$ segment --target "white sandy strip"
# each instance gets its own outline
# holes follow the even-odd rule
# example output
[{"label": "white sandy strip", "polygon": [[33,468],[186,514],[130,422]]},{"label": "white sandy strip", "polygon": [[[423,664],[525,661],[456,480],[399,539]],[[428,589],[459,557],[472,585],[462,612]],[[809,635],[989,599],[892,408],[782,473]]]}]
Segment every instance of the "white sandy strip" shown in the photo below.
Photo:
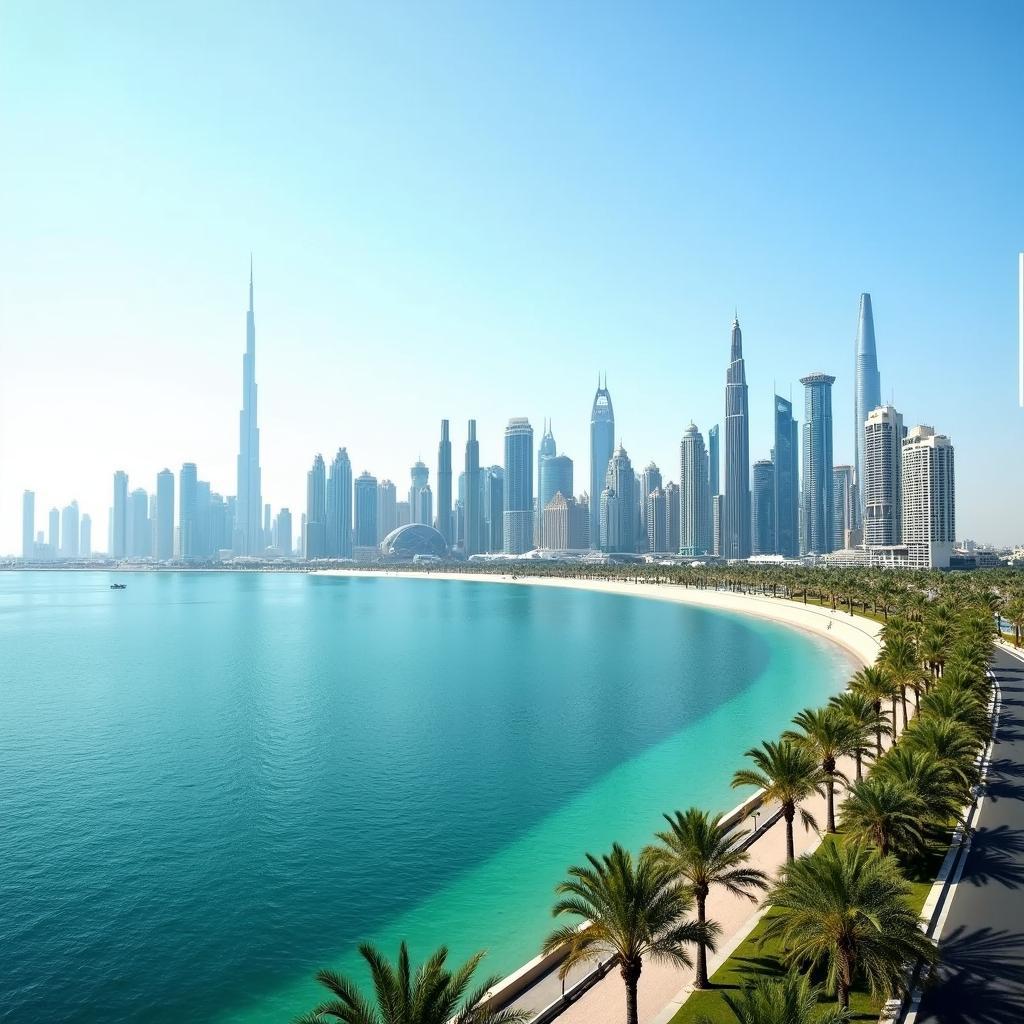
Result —
[{"label": "white sandy strip", "polygon": [[[344,576],[350,575],[504,583],[508,585],[554,586],[657,599],[752,615],[794,627],[839,644],[863,664],[873,664],[880,647],[880,625],[870,620],[799,602],[713,590],[701,590],[675,585],[542,577],[440,572],[386,572],[370,570],[323,570],[322,574]],[[640,1020],[645,1024],[666,1024],[689,994],[694,972],[662,964],[646,963],[640,982],[639,999]],[[709,958],[709,973],[713,973],[746,936],[760,917],[753,902],[716,890],[708,898],[708,916],[722,927],[718,954]],[[560,1024],[621,1024],[624,1012],[624,990],[617,971],[612,971],[558,1018]],[[774,876],[785,860],[785,830],[780,822],[751,848],[750,864]],[[813,850],[820,842],[819,836],[795,826],[796,855]],[[825,799],[817,798],[806,805],[824,829]],[[853,777],[853,762],[839,767]]]}]

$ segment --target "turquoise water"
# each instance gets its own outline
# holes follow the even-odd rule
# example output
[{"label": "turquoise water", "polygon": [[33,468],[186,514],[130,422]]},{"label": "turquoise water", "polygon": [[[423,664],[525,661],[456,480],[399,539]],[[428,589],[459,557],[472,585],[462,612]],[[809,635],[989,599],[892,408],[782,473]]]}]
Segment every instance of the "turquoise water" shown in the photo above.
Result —
[{"label": "turquoise water", "polygon": [[725,810],[741,798],[727,783],[745,748],[782,728],[796,710],[837,690],[852,668],[843,653],[815,638],[753,619],[649,600],[563,589],[430,580],[330,578],[293,574],[157,573],[130,575],[126,591],[112,592],[103,573],[0,573],[0,1019],[21,1021],[285,1023],[319,998],[310,975],[320,965],[354,966],[354,943],[369,938],[392,951],[404,936],[417,960],[443,942],[459,957],[486,946],[489,972],[506,973],[534,955],[548,928],[552,887],[585,851],[602,852],[615,839],[639,848],[659,824],[661,812],[693,803]]}]

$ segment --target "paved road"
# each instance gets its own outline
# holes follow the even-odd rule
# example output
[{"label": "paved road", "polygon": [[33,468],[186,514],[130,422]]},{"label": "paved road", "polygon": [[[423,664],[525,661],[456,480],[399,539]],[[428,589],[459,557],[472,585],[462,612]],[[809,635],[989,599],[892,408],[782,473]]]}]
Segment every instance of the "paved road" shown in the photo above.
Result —
[{"label": "paved road", "polygon": [[985,797],[959,882],[952,896],[939,941],[943,964],[937,982],[924,993],[916,1024],[1013,1024],[1024,1021],[1024,663],[1000,650],[993,665],[1002,691],[1002,710],[997,727]]}]

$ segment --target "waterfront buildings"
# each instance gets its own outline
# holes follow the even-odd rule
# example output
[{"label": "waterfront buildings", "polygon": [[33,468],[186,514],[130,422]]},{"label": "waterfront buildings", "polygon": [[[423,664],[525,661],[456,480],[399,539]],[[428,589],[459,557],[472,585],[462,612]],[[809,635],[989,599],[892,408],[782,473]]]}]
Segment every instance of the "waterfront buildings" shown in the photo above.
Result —
[{"label": "waterfront buildings", "polygon": [[175,490],[173,473],[166,468],[157,474],[156,503],[156,542],[154,554],[160,560],[164,561],[174,559],[174,494]]},{"label": "waterfront buildings", "polygon": [[22,512],[22,558],[27,561],[35,558],[35,492],[26,489],[23,493]]},{"label": "waterfront buildings", "polygon": [[647,494],[645,500],[646,522],[646,549],[651,552],[668,552],[672,550],[668,544],[668,533],[667,494],[664,488],[658,486]]},{"label": "waterfront buildings", "polygon": [[528,419],[521,417],[511,418],[505,431],[504,497],[503,518],[503,549],[506,554],[520,554],[530,550],[533,544],[533,431]]},{"label": "waterfront buildings", "polygon": [[554,495],[549,503],[545,505],[542,512],[544,521],[543,533],[546,547],[553,550],[569,550],[572,546],[572,518],[571,505],[573,501],[571,496],[567,497],[559,491]]},{"label": "waterfront buildings", "polygon": [[[720,445],[719,438],[719,424],[709,427],[707,444],[709,471],[709,487],[708,491],[709,505],[710,540],[709,551],[714,556],[720,556],[722,548],[721,531]],[[673,550],[679,550],[677,545]]]},{"label": "waterfront buildings", "polygon": [[885,405],[870,410],[861,431],[864,438],[861,487],[863,539],[868,546],[887,546],[900,544],[902,540],[902,466],[902,447],[906,433],[902,417],[893,406]]},{"label": "waterfront buildings", "polygon": [[[652,535],[652,519],[653,513],[650,502],[651,495],[657,490],[662,490],[663,478],[658,466],[652,461],[645,468],[639,477],[638,511],[639,549],[644,551],[665,550],[665,548],[652,548],[650,544],[653,535],[660,535],[656,524]],[[665,526],[663,522],[660,529],[663,533]]]},{"label": "waterfront buildings", "polygon": [[742,335],[737,316],[732,323],[730,363],[728,367],[725,395],[725,486],[722,522],[722,557],[729,559],[746,559],[750,554],[750,480],[748,390],[745,378],[745,367],[742,350]]},{"label": "waterfront buildings", "polygon": [[83,513],[80,520],[80,538],[79,553],[81,557],[88,557],[92,554],[91,533],[91,516],[87,513]]},{"label": "waterfront buildings", "polygon": [[[614,413],[606,379],[603,386],[599,380],[592,407],[590,434],[590,453],[591,459],[590,490],[591,502],[593,506],[599,504],[605,486],[609,464],[614,451],[615,426]],[[597,549],[602,547],[600,515],[595,515],[592,507],[590,519],[590,548]]]},{"label": "waterfront buildings", "polygon": [[376,478],[365,470],[356,480],[354,485],[355,501],[355,547],[365,547],[376,546],[381,538],[378,531],[378,484]]},{"label": "waterfront buildings", "polygon": [[870,412],[881,405],[880,377],[878,368],[871,296],[867,293],[862,293],[860,299],[855,361],[855,431],[854,440],[855,464],[855,482],[859,492],[857,504],[858,527],[863,524],[866,502],[864,494],[865,448],[865,437],[864,428]]},{"label": "waterfront buildings", "polygon": [[60,511],[56,508],[51,508],[48,515],[48,542],[49,554],[51,558],[56,558],[59,552],[60,546]]},{"label": "waterfront buildings", "polygon": [[[504,495],[505,472],[502,466],[493,465],[480,471],[480,480],[477,490],[478,497],[475,506],[480,511],[476,514],[481,518],[479,529],[479,551],[498,552],[503,551],[504,539],[503,535]],[[467,487],[467,509],[469,508]]]},{"label": "waterfront buildings", "polygon": [[263,528],[261,524],[262,503],[261,492],[261,474],[259,454],[259,432],[257,422],[257,389],[255,375],[255,337],[252,266],[250,266],[249,307],[246,318],[246,350],[243,356],[242,406],[239,416],[239,453],[237,459],[237,483],[233,547],[236,554],[251,555],[261,554],[265,545]]},{"label": "waterfront buildings", "polygon": [[144,488],[134,488],[129,495],[129,506],[127,530],[127,544],[129,557],[142,558],[149,557],[151,553],[151,529],[149,517],[149,497]]},{"label": "waterfront buildings", "polygon": [[774,398],[774,441],[773,454],[775,498],[774,502],[775,524],[774,552],[788,558],[797,558],[800,552],[799,509],[799,439],[798,424],[792,413],[792,402],[776,394]]},{"label": "waterfront buildings", "polygon": [[666,517],[666,529],[665,552],[680,552],[680,489],[678,485],[670,481],[665,485]]},{"label": "waterfront buildings", "polygon": [[326,551],[326,470],[323,456],[317,453],[312,467],[307,474],[307,491],[304,542],[304,556],[308,559],[324,558]]},{"label": "waterfront buildings", "polygon": [[[444,418],[441,422],[441,436],[438,448],[437,504],[436,527],[450,547],[454,547],[454,539],[452,535],[452,478],[451,443],[449,433],[449,421]],[[381,539],[387,534],[381,533]]]},{"label": "waterfront buildings", "polygon": [[854,467],[850,465],[833,466],[833,520],[832,533],[834,550],[848,546],[846,538],[856,536],[859,532],[857,527],[856,490],[854,483]]},{"label": "waterfront buildings", "polygon": [[708,489],[711,477],[703,438],[692,420],[684,432],[680,445],[679,521],[679,553],[690,556],[698,556],[708,554],[710,546],[710,527]]},{"label": "waterfront buildings", "polygon": [[382,539],[397,528],[397,501],[395,484],[389,479],[384,479],[379,482],[377,491],[378,501],[377,522],[379,539]]},{"label": "waterfront buildings", "polygon": [[753,555],[775,554],[775,468],[772,460],[759,460],[754,463],[752,473],[752,543]]},{"label": "waterfront buildings", "polygon": [[179,474],[179,504],[177,557],[186,561],[195,559],[197,555],[197,493],[198,485],[197,468],[194,463],[184,463]]},{"label": "waterfront buildings", "polygon": [[902,446],[901,459],[902,489],[902,533],[911,566],[921,568],[948,568],[955,541],[955,488],[954,449],[948,437],[937,434],[931,426],[914,426],[907,434]]},{"label": "waterfront buildings", "polygon": [[352,554],[352,473],[351,464],[346,448],[340,447],[331,464],[326,493],[326,519],[325,536],[327,557],[336,558],[350,558]]},{"label": "waterfront buildings", "polygon": [[470,419],[468,425],[465,458],[465,503],[464,507],[465,529],[464,551],[467,556],[481,552],[481,525],[482,521],[480,500],[481,496],[480,464],[479,457],[479,443],[476,436],[476,420]]},{"label": "waterfront buildings", "polygon": [[599,536],[602,551],[612,553],[636,552],[638,505],[636,498],[637,483],[633,468],[627,453],[620,441],[609,462],[600,500],[600,523]]},{"label": "waterfront buildings", "polygon": [[110,554],[115,559],[124,558],[127,552],[127,514],[128,492],[128,477],[124,471],[119,470],[114,473],[113,484],[113,500],[111,520]]},{"label": "waterfront buildings", "polygon": [[800,379],[805,389],[805,412],[803,430],[801,513],[803,534],[802,553],[827,554],[834,549],[832,533],[833,509],[833,433],[831,389],[836,377],[821,373],[812,373]]},{"label": "waterfront buildings", "polygon": [[429,488],[429,469],[421,460],[417,460],[410,472],[411,483],[408,498],[412,522],[427,525],[432,525],[432,495]]},{"label": "waterfront buildings", "polygon": [[80,524],[79,507],[77,501],[73,501],[61,511],[60,546],[59,551],[61,558],[77,558],[79,554]]},{"label": "waterfront buildings", "polygon": [[272,542],[274,547],[281,556],[290,557],[293,552],[293,544],[292,540],[293,532],[292,516],[288,507],[282,507],[275,519]]}]

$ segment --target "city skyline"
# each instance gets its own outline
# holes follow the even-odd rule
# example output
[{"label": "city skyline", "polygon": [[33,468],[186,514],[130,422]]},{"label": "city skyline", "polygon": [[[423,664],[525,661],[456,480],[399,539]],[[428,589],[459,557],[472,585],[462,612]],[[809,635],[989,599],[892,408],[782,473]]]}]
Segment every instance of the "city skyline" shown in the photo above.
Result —
[{"label": "city skyline", "polygon": [[[985,424],[1004,416],[1017,433],[1017,256],[1024,233],[1024,199],[1014,185],[1018,137],[1005,138],[1024,73],[1011,56],[1021,12],[997,4],[984,24],[955,9],[928,25],[908,11],[868,10],[852,24],[837,12],[745,11],[742,23],[700,11],[659,8],[621,20],[593,11],[585,47],[571,47],[576,20],[540,5],[476,16],[459,27],[420,10],[323,12],[315,26],[270,10],[243,17],[229,3],[207,15],[207,36],[219,57],[197,48],[189,19],[173,12],[110,32],[108,19],[63,7],[59,48],[44,46],[54,20],[28,8],[7,19],[0,47],[0,128],[18,158],[0,169],[10,213],[0,245],[0,553],[20,551],[20,492],[34,489],[40,516],[75,499],[93,518],[94,547],[105,547],[110,474],[119,467],[151,494],[158,470],[191,462],[220,494],[237,491],[239,333],[244,261],[254,249],[260,285],[259,425],[263,504],[301,510],[310,455],[347,445],[356,472],[404,482],[416,457],[433,458],[439,418],[452,423],[453,467],[461,465],[467,419],[478,421],[481,465],[500,463],[502,431],[509,415],[555,420],[560,450],[575,461],[578,491],[589,474],[588,410],[594,373],[606,372],[614,397],[618,436],[637,465],[674,466],[685,423],[721,424],[722,327],[739,307],[749,388],[750,465],[771,455],[774,394],[799,396],[798,379],[817,366],[835,376],[835,462],[852,463],[857,296],[871,293],[883,391],[909,424],[935,422],[957,445],[962,535],[1000,544],[1020,542],[1014,512],[1024,501],[1024,482],[1006,471]],[[870,70],[846,59],[868,44],[907,37],[915,46],[876,47]],[[372,63],[354,42],[368,33],[390,58]],[[285,46],[273,84],[256,70]],[[529,76],[513,58],[526,47],[537,55]],[[927,83],[927,104],[905,82]],[[718,72],[725,61],[739,70],[725,82]],[[858,161],[848,160],[855,124]]]}]

